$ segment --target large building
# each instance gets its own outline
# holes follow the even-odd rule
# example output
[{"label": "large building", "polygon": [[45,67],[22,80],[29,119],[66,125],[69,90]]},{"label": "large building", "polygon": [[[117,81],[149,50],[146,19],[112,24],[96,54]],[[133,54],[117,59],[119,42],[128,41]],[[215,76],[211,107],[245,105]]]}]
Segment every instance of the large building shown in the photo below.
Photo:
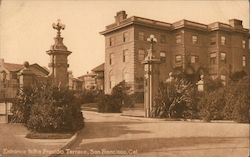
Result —
[{"label": "large building", "polygon": [[211,76],[213,78],[219,78],[223,81],[226,82],[231,73],[240,71],[244,71],[249,74],[250,65],[249,58],[250,54],[249,37],[249,30],[244,28],[243,29],[242,20],[234,19],[229,20],[229,24],[219,22],[215,22],[207,25],[186,20],[182,20],[174,23],[168,23],[134,16],[127,18],[127,15],[125,11],[121,11],[116,14],[114,23],[107,26],[105,31],[100,33],[105,36],[105,93],[110,93],[113,87],[120,82],[124,80],[131,85],[131,89],[135,92],[143,92],[143,86],[144,68],[142,63],[150,46],[146,39],[152,34],[156,37],[158,42],[155,44],[154,51],[155,57],[161,59],[160,70],[160,80],[163,81],[167,79],[170,72],[183,72],[197,78],[202,74]]}]

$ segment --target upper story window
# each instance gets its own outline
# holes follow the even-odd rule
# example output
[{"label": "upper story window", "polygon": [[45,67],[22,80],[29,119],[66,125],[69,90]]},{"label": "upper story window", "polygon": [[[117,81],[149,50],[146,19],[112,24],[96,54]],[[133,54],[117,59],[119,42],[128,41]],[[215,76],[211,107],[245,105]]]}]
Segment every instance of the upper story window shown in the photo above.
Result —
[{"label": "upper story window", "polygon": [[182,36],[179,34],[177,34],[176,37],[176,44],[178,44],[182,43]]},{"label": "upper story window", "polygon": [[176,55],[175,58],[175,62],[178,63],[182,62],[182,56],[180,55]]},{"label": "upper story window", "polygon": [[139,62],[144,61],[145,57],[145,53],[144,49],[139,49],[138,54],[138,60],[141,61]]},{"label": "upper story window", "polygon": [[244,40],[242,40],[242,48],[245,49],[246,47],[246,41]]},{"label": "upper story window", "polygon": [[246,56],[242,56],[242,66],[245,67],[246,67]]},{"label": "upper story window", "polygon": [[128,50],[126,49],[127,50],[123,50],[123,62],[127,62],[128,60]]},{"label": "upper story window", "polygon": [[114,37],[110,37],[109,40],[109,46],[114,46]]},{"label": "upper story window", "polygon": [[164,62],[165,64],[166,60],[166,52],[162,51],[160,53],[160,58],[161,62]]},{"label": "upper story window", "polygon": [[198,63],[199,61],[199,57],[194,55],[192,55],[191,58],[191,63]]},{"label": "upper story window", "polygon": [[221,36],[221,45],[225,45],[226,43],[226,37],[225,36]]},{"label": "upper story window", "polygon": [[145,37],[144,32],[139,32],[139,40],[144,41],[145,39]]},{"label": "upper story window", "polygon": [[127,42],[129,40],[129,36],[128,32],[124,32],[123,35],[123,42]]},{"label": "upper story window", "polygon": [[215,53],[211,53],[210,56],[210,64],[216,64],[216,60],[217,54]]},{"label": "upper story window", "polygon": [[222,62],[226,62],[226,53],[225,52],[221,52],[220,55],[220,59]]},{"label": "upper story window", "polygon": [[214,36],[210,38],[210,45],[215,45],[216,43],[216,37]]},{"label": "upper story window", "polygon": [[197,44],[198,42],[198,37],[195,35],[193,35],[192,38],[192,42],[193,44]]},{"label": "upper story window", "polygon": [[160,43],[165,43],[166,41],[166,36],[164,35],[160,35]]},{"label": "upper story window", "polygon": [[112,65],[114,64],[114,55],[115,54],[111,53],[109,59],[109,64]]}]

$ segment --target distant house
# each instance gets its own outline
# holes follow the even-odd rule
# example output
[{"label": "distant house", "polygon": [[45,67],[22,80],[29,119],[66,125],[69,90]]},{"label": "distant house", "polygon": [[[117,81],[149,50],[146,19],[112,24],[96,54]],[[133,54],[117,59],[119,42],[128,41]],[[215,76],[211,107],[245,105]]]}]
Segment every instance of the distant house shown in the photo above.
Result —
[{"label": "distant house", "polygon": [[[21,86],[23,81],[22,80],[21,81],[19,76],[23,69],[25,68],[23,64],[8,63],[4,62],[4,59],[0,59],[0,100],[4,98],[5,99],[11,99],[15,97],[19,86]],[[35,79],[39,80],[43,80],[44,78],[48,76],[49,72],[47,68],[41,66],[36,63],[35,64],[31,64],[29,67],[29,69],[33,75]]]},{"label": "distant house", "polygon": [[83,84],[83,80],[76,78],[74,78],[72,73],[73,72],[69,71],[69,89],[71,90],[78,91],[82,91],[84,89]]},{"label": "distant house", "polygon": [[102,90],[103,92],[104,88],[104,63],[102,63],[102,64],[98,66],[91,70],[95,75],[96,73],[96,86],[98,90]]},{"label": "distant house", "polygon": [[83,75],[77,78],[83,81],[83,86],[84,90],[102,90],[103,92],[104,88],[104,63],[102,63],[102,64],[92,69],[90,73],[88,71],[87,74]]}]

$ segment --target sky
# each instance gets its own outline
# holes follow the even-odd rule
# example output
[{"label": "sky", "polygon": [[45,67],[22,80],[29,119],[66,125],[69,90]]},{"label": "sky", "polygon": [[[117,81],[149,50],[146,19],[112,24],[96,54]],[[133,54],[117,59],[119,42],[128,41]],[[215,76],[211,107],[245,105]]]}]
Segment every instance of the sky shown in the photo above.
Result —
[{"label": "sky", "polygon": [[243,20],[243,28],[249,28],[249,4],[248,0],[228,0],[224,1],[216,0],[205,1],[191,0],[182,1],[180,0],[162,0],[158,1],[128,0],[95,0],[93,1],[87,0],[9,0],[2,0],[0,7],[0,58],[4,58],[5,62],[23,64],[24,61],[29,61],[30,64],[37,63],[42,66],[48,66],[49,61],[49,57],[46,52],[54,42],[54,38],[57,32],[52,28],[52,23],[60,19],[66,26],[65,30],[61,31],[64,38],[64,43],[72,53],[68,58],[70,66],[69,70],[73,71],[75,77],[81,76],[95,67],[104,62],[105,45],[104,41],[104,37],[98,33],[105,30],[105,26],[113,23],[116,12],[123,10],[127,12],[128,16],[138,16],[171,23],[184,19],[206,24],[219,21],[228,24],[228,20],[234,18]]}]

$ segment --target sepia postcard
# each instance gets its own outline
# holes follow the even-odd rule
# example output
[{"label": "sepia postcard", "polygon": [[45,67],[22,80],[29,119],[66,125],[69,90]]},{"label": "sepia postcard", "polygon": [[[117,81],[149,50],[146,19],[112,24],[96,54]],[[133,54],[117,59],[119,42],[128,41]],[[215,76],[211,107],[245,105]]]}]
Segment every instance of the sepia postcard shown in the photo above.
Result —
[{"label": "sepia postcard", "polygon": [[250,65],[249,0],[243,0],[151,0],[33,0],[0,0],[0,157],[250,157],[250,128],[249,124],[250,110]]}]

